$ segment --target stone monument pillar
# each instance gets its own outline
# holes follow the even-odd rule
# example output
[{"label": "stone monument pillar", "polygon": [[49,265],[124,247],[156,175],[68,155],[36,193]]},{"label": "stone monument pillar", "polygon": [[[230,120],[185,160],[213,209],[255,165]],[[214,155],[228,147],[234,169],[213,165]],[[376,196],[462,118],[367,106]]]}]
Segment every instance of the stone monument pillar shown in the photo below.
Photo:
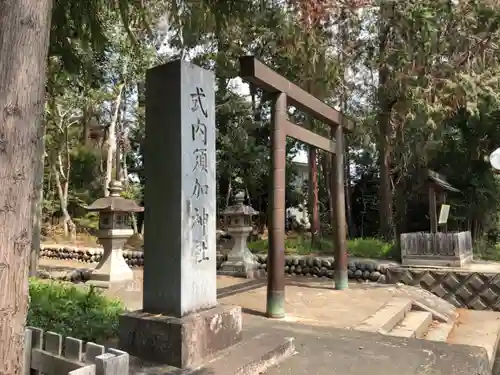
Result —
[{"label": "stone monument pillar", "polygon": [[89,283],[102,287],[109,287],[111,283],[128,281],[133,279],[133,273],[123,257],[123,247],[130,236],[134,234],[133,230],[130,223],[130,213],[142,212],[143,208],[139,206],[132,200],[121,197],[122,186],[119,181],[114,180],[110,182],[109,187],[110,195],[99,199],[86,208],[89,212],[99,212],[99,230],[97,234],[99,242],[103,247],[103,254],[101,260],[90,276]]},{"label": "stone monument pillar", "polygon": [[226,208],[221,214],[224,215],[228,233],[232,236],[233,242],[233,246],[227,257],[227,261],[222,264],[221,273],[229,275],[251,278],[258,276],[258,264],[255,260],[253,255],[247,247],[247,239],[253,228],[251,220],[254,215],[259,214],[253,208],[244,204],[244,192],[238,192],[235,197],[235,204]]},{"label": "stone monument pillar", "polygon": [[215,78],[213,73],[187,62],[175,61],[149,70],[146,77],[146,132],[144,165],[146,178],[145,195],[145,226],[148,230],[144,240],[144,277],[143,310],[124,314],[120,320],[120,347],[131,354],[149,360],[168,364],[180,368],[192,368],[209,356],[240,341],[242,333],[241,307],[217,305],[216,264],[216,193],[215,116]]}]

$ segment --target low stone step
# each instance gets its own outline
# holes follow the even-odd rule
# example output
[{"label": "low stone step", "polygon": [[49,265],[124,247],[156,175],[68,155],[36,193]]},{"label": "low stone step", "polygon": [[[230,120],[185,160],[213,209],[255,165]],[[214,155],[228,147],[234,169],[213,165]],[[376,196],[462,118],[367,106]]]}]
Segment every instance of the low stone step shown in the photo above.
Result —
[{"label": "low stone step", "polygon": [[155,374],[170,375],[205,375],[209,374],[224,375],[258,375],[263,373],[271,367],[280,363],[285,359],[295,354],[295,342],[293,338],[287,337],[281,334],[274,334],[264,333],[245,339],[241,342],[231,347],[216,354],[205,362],[201,367],[194,369],[188,369],[182,370],[169,366],[144,361],[136,357],[131,356],[130,367],[130,375],[151,375]]},{"label": "low stone step", "polygon": [[454,322],[445,323],[434,320],[431,324],[427,333],[424,338],[424,339],[432,341],[439,341],[443,342],[446,341],[448,337],[454,326]]},{"label": "low stone step", "polygon": [[222,352],[215,358],[203,367],[192,372],[187,372],[186,375],[203,375],[207,374],[228,375],[256,375],[264,373],[267,369],[278,364],[284,359],[295,354],[295,347],[293,338],[281,337],[269,334],[263,334],[252,338]]},{"label": "low stone step", "polygon": [[412,305],[412,300],[404,298],[393,298],[388,302],[373,315],[358,325],[353,329],[371,332],[378,332],[383,334],[387,334],[391,330],[400,322],[404,319],[407,313],[410,312]]},{"label": "low stone step", "polygon": [[395,327],[389,333],[389,335],[393,336],[411,338],[415,338],[419,339],[424,337],[427,332],[432,321],[432,314],[428,312],[424,311],[409,311],[406,315],[403,321]]},{"label": "low stone step", "polygon": [[490,368],[492,370],[500,336],[500,312],[492,311],[482,311],[462,309],[458,309],[458,317],[455,325],[447,338],[446,342],[452,344],[459,344],[482,347],[486,350],[490,363]]}]

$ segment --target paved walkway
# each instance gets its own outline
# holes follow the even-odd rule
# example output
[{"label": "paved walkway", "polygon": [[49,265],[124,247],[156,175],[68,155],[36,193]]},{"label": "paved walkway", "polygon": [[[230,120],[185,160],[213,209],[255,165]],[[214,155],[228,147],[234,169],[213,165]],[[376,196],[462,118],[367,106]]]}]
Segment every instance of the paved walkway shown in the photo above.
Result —
[{"label": "paved walkway", "polygon": [[[306,278],[294,279],[288,278],[286,289],[286,306],[287,320],[309,324],[324,325],[335,327],[345,327],[355,325],[360,323],[369,316],[373,314],[393,296],[396,290],[394,286],[381,286],[370,284],[360,284],[352,283],[348,291],[335,291],[331,281],[321,281]],[[265,280],[247,280],[222,276],[217,276],[218,292],[218,302],[223,304],[240,305],[245,313],[259,316],[264,316],[266,309],[266,296],[267,290]],[[142,309],[142,291],[139,285],[135,288],[130,286],[119,289],[111,289],[105,292],[109,295],[122,299],[128,309],[137,310]],[[140,279],[143,275],[139,275],[135,283],[142,284]]]},{"label": "paved walkway", "polygon": [[266,375],[418,375],[490,375],[487,355],[482,348],[459,345],[449,345],[445,343],[385,336],[372,333],[327,327],[323,327],[299,325],[280,326],[269,319],[258,328],[264,332],[286,333],[295,338],[297,354],[265,372]]},{"label": "paved walkway", "polygon": [[[340,328],[350,327],[358,324],[373,314],[394,296],[404,292],[393,285],[371,284],[354,282],[349,284],[349,289],[344,291],[338,291],[334,289],[332,280],[326,279],[299,277],[288,277],[286,289],[286,320],[292,322]],[[240,305],[246,314],[261,316],[265,315],[266,307],[266,280],[249,280],[224,276],[217,276],[218,298],[218,303]],[[142,286],[143,272],[142,268],[135,268],[134,273],[134,280],[123,287],[109,289],[104,292],[108,296],[121,299],[129,310],[138,310],[142,308]],[[41,259],[40,266],[55,269],[65,269],[90,267],[82,263],[59,260],[53,260]]]},{"label": "paved walkway", "polygon": [[[265,372],[269,375],[367,375],[446,375],[489,375],[488,360],[485,349],[461,345],[452,346],[442,343],[385,336],[367,332],[339,329],[357,325],[374,313],[394,296],[408,293],[407,289],[389,285],[351,283],[348,290],[338,291],[333,289],[332,280],[306,278],[302,277],[287,278],[286,295],[286,319],[276,320],[264,318],[266,298],[265,280],[248,280],[223,276],[217,276],[218,302],[242,306],[244,314],[244,338],[253,337],[263,332],[280,334],[295,337],[297,354],[279,365]],[[134,269],[134,281],[123,287],[109,289],[105,293],[110,296],[122,299],[128,309],[134,310],[142,308],[142,269]],[[90,267],[81,263],[49,260],[42,260],[41,267],[72,269]],[[179,375],[180,371],[162,366],[161,371],[135,372],[142,375]],[[417,299],[426,297],[424,291],[422,296],[416,295]]]}]

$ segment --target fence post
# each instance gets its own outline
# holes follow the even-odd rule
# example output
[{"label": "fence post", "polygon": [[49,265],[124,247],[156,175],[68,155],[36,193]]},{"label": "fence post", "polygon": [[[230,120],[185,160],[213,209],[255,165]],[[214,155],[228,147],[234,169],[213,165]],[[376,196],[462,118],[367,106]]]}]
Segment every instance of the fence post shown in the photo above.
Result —
[{"label": "fence post", "polygon": [[111,353],[106,353],[96,357],[96,375],[121,375],[129,373],[129,355],[124,352],[112,349],[109,349]]},{"label": "fence post", "polygon": [[32,335],[32,331],[28,328],[26,330],[25,328],[24,341],[23,366],[23,375],[30,375],[31,373],[31,355]]},{"label": "fence post", "polygon": [[[31,332],[30,335],[30,344],[29,353],[25,353],[26,360],[30,360],[25,368],[25,375],[41,375],[39,371],[31,369],[32,355],[32,349],[38,349],[43,350],[43,330],[35,327],[27,327],[26,330]],[[26,350],[26,345],[25,348]]]},{"label": "fence post", "polygon": [[24,334],[24,351],[22,359],[22,375],[94,375],[98,374],[103,375],[128,375],[129,371],[129,357],[128,353],[115,349],[110,348],[108,353],[105,353],[105,347],[91,342],[86,343],[85,354],[83,352],[83,341],[79,339],[68,337],[64,337],[64,353],[62,356],[63,348],[63,337],[53,332],[45,332],[39,328],[31,327],[26,327]]}]

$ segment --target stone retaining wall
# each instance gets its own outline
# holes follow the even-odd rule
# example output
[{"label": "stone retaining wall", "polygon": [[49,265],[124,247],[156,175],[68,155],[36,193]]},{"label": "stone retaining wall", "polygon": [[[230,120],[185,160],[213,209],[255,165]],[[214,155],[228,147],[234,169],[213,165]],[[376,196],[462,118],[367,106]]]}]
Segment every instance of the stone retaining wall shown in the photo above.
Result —
[{"label": "stone retaining wall", "polygon": [[[48,259],[52,259],[63,260],[86,263],[95,263],[100,261],[103,253],[103,248],[78,247],[63,245],[41,245],[40,257]],[[123,255],[128,265],[132,267],[141,267],[144,263],[144,256],[142,251],[123,250]]]},{"label": "stone retaining wall", "polygon": [[[500,273],[463,271],[455,269],[443,269],[405,268],[394,262],[349,258],[348,271],[349,278],[354,280],[393,284],[400,283],[413,286],[418,286],[442,298],[457,307],[479,310],[491,310],[500,311]],[[285,273],[289,276],[301,276],[333,278],[334,270],[334,257],[298,256],[286,256]],[[76,261],[87,263],[98,262],[102,255],[103,250],[99,248],[77,248],[68,246],[46,245],[41,248],[41,257],[46,258]],[[57,277],[65,280],[77,282],[87,280],[91,271],[86,266]],[[142,251],[130,251],[124,250],[124,258],[131,267],[141,267],[144,263],[144,255]],[[266,271],[267,265],[267,255],[255,255],[261,271]],[[217,259],[217,269],[225,260],[225,256],[218,252]],[[47,273],[42,272],[39,277],[50,277]]]},{"label": "stone retaining wall", "polygon": [[420,287],[427,290],[440,297],[457,307],[475,310],[489,310],[500,311],[500,273],[476,272],[456,270],[414,268],[395,267],[387,270],[387,282],[392,284],[397,283]]},{"label": "stone retaining wall", "polygon": [[[334,258],[322,256],[285,256],[285,274],[292,276],[324,277],[333,279],[334,275]],[[360,281],[369,281],[373,282],[386,283],[386,272],[391,267],[398,266],[395,262],[379,261],[371,259],[355,258],[350,258],[348,265],[348,278]],[[266,271],[267,265],[267,255],[256,255],[256,259],[259,264],[259,268]]]},{"label": "stone retaining wall", "polygon": [[[334,270],[334,258],[325,256],[286,256],[285,274],[292,276],[303,276],[333,278]],[[397,263],[382,261],[378,261],[370,259],[350,258],[348,266],[348,275],[350,279],[354,279],[360,281],[367,281],[385,283],[387,270],[391,267],[398,266]],[[100,261],[103,252],[103,248],[79,248],[71,246],[55,245],[43,245],[40,254],[41,258],[64,260],[86,263],[95,263]],[[142,267],[144,263],[144,253],[141,251],[132,251],[124,250],[123,255],[127,264],[132,267]],[[266,271],[267,265],[267,255],[254,255],[259,265],[259,269]],[[217,258],[217,269],[219,269],[225,260],[225,255],[218,253]]]}]

